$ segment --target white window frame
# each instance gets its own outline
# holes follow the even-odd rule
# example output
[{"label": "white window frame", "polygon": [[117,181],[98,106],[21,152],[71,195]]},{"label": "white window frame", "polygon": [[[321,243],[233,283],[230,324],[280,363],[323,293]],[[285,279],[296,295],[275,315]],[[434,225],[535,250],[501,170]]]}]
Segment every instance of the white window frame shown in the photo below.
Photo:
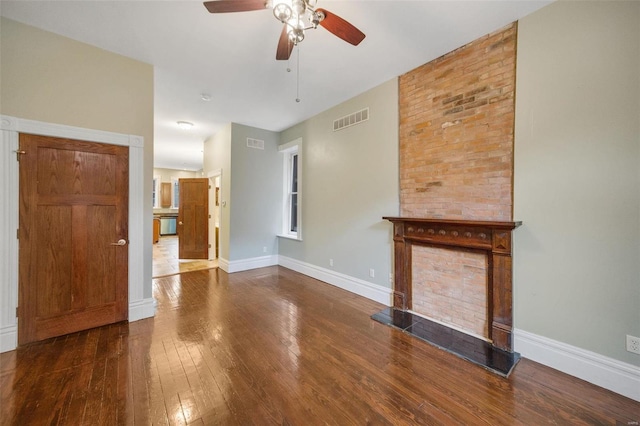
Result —
[{"label": "white window frame", "polygon": [[152,201],[153,203],[153,208],[159,208],[160,206],[160,198],[161,196],[160,191],[161,177],[159,176],[154,176],[153,179],[153,196],[154,196]]},{"label": "white window frame", "polygon": [[[180,190],[176,191],[176,187],[179,187],[179,178],[173,178],[172,176],[171,181],[171,208],[174,209],[178,209],[179,207],[179,191]],[[178,196],[178,200],[176,200],[176,193]]]},{"label": "white window frame", "polygon": [[[298,240],[302,241],[302,148],[301,150],[302,139],[300,138],[290,142],[279,146],[278,150],[283,154],[283,180],[282,203],[282,229],[280,237]],[[291,214],[292,182],[293,156],[297,156],[297,208],[296,212],[297,226],[297,231],[291,231]]]}]

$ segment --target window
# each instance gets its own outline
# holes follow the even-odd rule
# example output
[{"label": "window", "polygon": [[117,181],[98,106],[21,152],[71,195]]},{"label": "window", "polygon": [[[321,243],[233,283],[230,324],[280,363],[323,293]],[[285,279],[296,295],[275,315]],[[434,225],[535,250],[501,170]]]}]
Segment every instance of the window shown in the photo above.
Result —
[{"label": "window", "polygon": [[299,147],[302,139],[297,140],[281,146],[279,149],[284,156],[283,163],[283,228],[281,236],[296,239],[301,239],[301,159]]},{"label": "window", "polygon": [[179,208],[179,179],[175,178],[172,178],[172,208],[176,209]]},{"label": "window", "polygon": [[155,208],[159,208],[160,206],[159,196],[160,190],[160,177],[158,176],[154,176],[153,180],[152,197],[152,207]]},{"label": "window", "polygon": [[297,215],[298,201],[298,178],[297,174],[298,166],[298,154],[294,153],[289,158],[290,163],[289,168],[289,180],[288,189],[289,187],[288,200],[289,217],[288,226],[288,232],[293,233],[297,233],[298,227]]}]

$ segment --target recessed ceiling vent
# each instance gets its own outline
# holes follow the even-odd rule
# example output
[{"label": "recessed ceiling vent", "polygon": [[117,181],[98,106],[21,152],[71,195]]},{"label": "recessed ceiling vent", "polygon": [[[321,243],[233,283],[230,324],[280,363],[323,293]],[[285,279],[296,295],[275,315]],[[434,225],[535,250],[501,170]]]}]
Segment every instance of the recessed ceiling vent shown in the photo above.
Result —
[{"label": "recessed ceiling vent", "polygon": [[360,123],[369,120],[369,108],[366,108],[346,116],[342,117],[333,121],[333,131],[337,131]]},{"label": "recessed ceiling vent", "polygon": [[251,148],[264,150],[264,140],[260,140],[251,138],[247,138],[247,147]]}]

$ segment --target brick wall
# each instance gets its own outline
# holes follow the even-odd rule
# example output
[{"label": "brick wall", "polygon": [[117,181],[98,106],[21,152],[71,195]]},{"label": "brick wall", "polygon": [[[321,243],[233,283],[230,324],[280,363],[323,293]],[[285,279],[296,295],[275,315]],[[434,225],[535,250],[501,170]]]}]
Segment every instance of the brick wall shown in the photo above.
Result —
[{"label": "brick wall", "polygon": [[[400,204],[401,216],[481,220],[512,220],[513,140],[514,115],[516,40],[517,24],[513,23],[403,75],[399,78],[400,120]],[[466,301],[453,309],[450,302],[464,294],[465,273],[464,258],[453,254],[450,250],[421,248],[414,253],[414,267],[413,296],[414,310],[436,319],[457,325],[475,333],[486,335],[486,296],[472,309]],[[485,311],[484,324],[470,327],[467,321],[479,311]],[[484,266],[472,266],[485,280],[486,264],[484,260]],[[440,294],[445,287],[450,296],[445,304]],[[441,268],[443,256],[448,267]]]},{"label": "brick wall", "polygon": [[420,246],[413,246],[412,254],[413,258],[412,276],[413,290],[413,311],[417,312],[467,331],[479,336],[488,336],[488,329],[489,325],[486,302],[487,284],[486,276],[487,260],[485,253]]}]

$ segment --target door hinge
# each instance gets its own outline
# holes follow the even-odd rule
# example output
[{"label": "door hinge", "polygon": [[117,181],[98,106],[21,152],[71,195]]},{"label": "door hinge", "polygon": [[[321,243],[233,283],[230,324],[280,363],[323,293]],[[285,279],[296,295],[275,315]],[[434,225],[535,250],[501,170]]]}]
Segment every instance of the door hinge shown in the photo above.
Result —
[{"label": "door hinge", "polygon": [[16,238],[19,239],[19,234],[20,236],[19,232],[19,228],[17,229]]},{"label": "door hinge", "polygon": [[16,160],[19,161],[20,161],[20,156],[26,154],[26,151],[22,150],[15,150],[17,151],[13,151],[15,152],[17,157]]},{"label": "door hinge", "polygon": [[19,316],[19,307],[16,307],[16,311],[15,315],[17,319]]},{"label": "door hinge", "polygon": [[208,244],[208,248],[212,248],[212,245],[210,244]]},{"label": "door hinge", "polygon": [[209,184],[208,189],[211,189],[213,187],[210,185]]}]

